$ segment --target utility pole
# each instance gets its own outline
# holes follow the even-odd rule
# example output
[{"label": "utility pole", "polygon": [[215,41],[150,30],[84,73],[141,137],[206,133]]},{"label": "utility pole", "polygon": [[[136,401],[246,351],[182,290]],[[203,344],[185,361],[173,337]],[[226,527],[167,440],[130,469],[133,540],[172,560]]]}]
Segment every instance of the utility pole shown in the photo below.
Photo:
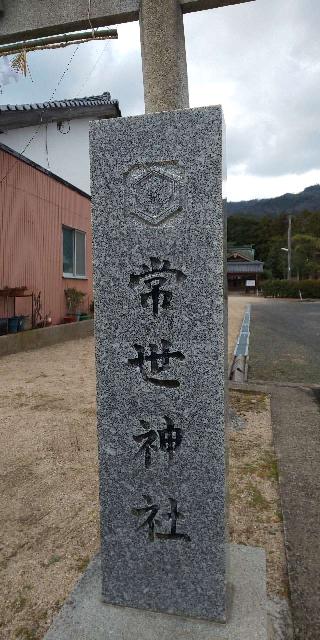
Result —
[{"label": "utility pole", "polygon": [[291,267],[292,247],[292,217],[290,214],[288,217],[288,264],[287,279],[290,280],[291,278]]}]

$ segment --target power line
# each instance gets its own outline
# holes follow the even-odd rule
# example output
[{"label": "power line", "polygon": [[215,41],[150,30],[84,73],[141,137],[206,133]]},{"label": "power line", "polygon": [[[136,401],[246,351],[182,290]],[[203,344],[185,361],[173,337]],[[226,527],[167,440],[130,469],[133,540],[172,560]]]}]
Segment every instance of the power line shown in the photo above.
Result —
[{"label": "power line", "polygon": [[[63,79],[68,71],[73,59],[77,52],[81,43],[79,42],[76,47],[71,56],[69,61],[66,66],[52,94],[49,99],[49,103],[52,100]],[[20,153],[20,155],[24,155],[25,152],[37,136],[39,132],[42,125],[42,118],[44,112],[42,110],[40,117],[40,121],[39,125],[36,130]],[[108,42],[107,41],[101,53],[97,59],[81,87],[80,92],[88,81],[89,77],[93,72],[103,55],[107,46]],[[88,8],[87,13],[89,25],[92,30],[92,37],[95,38],[95,31],[92,24],[91,19],[91,0],[88,0]],[[18,159],[7,172],[0,180],[0,186],[3,182],[8,176],[12,171],[18,162]]]},{"label": "power line", "polygon": [[93,73],[103,56],[109,43],[107,41],[104,46],[102,51],[101,51],[92,67],[87,75],[78,92],[78,95],[81,96],[81,93],[88,82],[89,78],[91,77]]},{"label": "power line", "polygon": [[[99,63],[108,45],[108,42],[106,42],[101,53],[97,57],[96,61],[88,74],[85,80],[81,86],[79,90],[79,96],[86,85],[90,77]],[[91,11],[92,9],[91,4],[91,0],[88,0],[88,7],[87,12],[88,20],[90,27],[92,30],[92,37],[94,38],[99,35],[99,31],[97,29],[95,33],[95,31],[92,24],[91,17]]]},{"label": "power line", "polygon": [[[74,57],[79,49],[80,42],[76,47],[71,56],[69,61],[66,66],[62,74],[59,79],[57,84],[54,90],[49,99],[49,103],[53,99],[63,79],[68,71]],[[42,120],[44,111],[42,111],[40,117],[40,123],[36,130],[20,153],[20,155],[24,155],[25,152],[30,145],[36,137],[39,132],[42,125]],[[15,167],[19,160],[17,159],[0,181],[0,186],[4,180],[5,180]]]},{"label": "power line", "polygon": [[70,58],[70,59],[58,82],[56,87],[53,92],[50,98],[49,99],[49,103],[53,98],[64,77],[69,69],[71,63],[80,46],[80,42],[76,47]]}]

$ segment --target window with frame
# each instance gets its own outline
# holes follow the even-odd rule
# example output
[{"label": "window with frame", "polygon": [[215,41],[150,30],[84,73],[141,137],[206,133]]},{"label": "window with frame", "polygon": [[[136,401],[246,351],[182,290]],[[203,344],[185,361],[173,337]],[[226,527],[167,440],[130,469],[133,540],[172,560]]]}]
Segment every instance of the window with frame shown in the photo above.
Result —
[{"label": "window with frame", "polygon": [[63,235],[63,276],[73,278],[86,278],[86,233],[69,227],[62,227]]}]

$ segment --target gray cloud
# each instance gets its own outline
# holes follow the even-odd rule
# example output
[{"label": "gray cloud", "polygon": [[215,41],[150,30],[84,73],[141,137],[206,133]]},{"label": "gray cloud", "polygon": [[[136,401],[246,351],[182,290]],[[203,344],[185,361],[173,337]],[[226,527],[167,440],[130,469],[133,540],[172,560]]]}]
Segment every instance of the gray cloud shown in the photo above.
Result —
[{"label": "gray cloud", "polygon": [[[294,172],[298,173],[320,168],[319,122],[320,102],[320,43],[318,34],[320,23],[320,3],[316,0],[257,0],[245,5],[186,17],[186,28],[190,66],[190,87],[195,89],[204,72],[207,84],[212,83],[214,96],[217,102],[222,101],[226,114],[229,170],[238,165],[243,165],[248,173],[263,176],[274,176]],[[232,95],[221,89],[221,83],[225,89],[232,86]],[[200,71],[205,64],[205,71]]]},{"label": "gray cloud", "polygon": [[[319,124],[320,102],[320,0],[257,0],[248,4],[186,15],[185,23],[190,86],[191,106],[222,103],[226,115],[229,173],[241,171],[246,174],[265,177],[304,173],[313,169],[320,169],[320,133]],[[111,91],[112,96],[119,98],[123,115],[143,113],[143,94],[138,24],[120,26],[120,42],[108,42],[100,62],[82,90],[83,82],[103,48],[104,44],[96,43],[81,46],[56,94],[60,98]],[[73,47],[57,51],[31,54],[29,59],[34,81],[25,80],[3,87],[2,102],[34,102],[48,99],[73,51]]]}]

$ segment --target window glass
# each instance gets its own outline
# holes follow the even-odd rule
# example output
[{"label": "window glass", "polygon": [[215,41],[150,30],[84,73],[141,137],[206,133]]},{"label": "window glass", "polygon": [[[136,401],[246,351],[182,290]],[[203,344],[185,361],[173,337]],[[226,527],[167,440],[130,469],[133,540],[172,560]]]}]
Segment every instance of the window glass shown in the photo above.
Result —
[{"label": "window glass", "polygon": [[72,274],[73,276],[74,270],[74,234],[73,229],[63,228],[63,274]]},{"label": "window glass", "polygon": [[75,240],[76,254],[75,275],[80,276],[86,276],[85,263],[85,233],[77,231],[75,231]]}]

